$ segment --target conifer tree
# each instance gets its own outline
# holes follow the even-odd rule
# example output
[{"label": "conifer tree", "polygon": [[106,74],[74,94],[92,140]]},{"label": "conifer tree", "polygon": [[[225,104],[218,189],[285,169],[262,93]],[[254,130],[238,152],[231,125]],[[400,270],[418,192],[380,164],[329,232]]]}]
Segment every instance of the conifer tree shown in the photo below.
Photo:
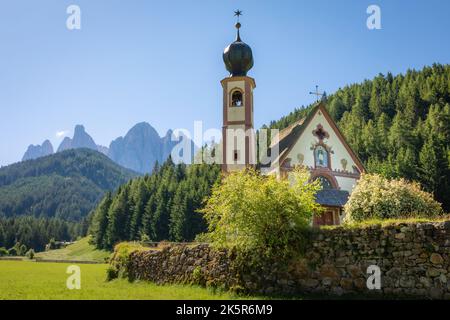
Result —
[{"label": "conifer tree", "polygon": [[129,215],[128,198],[128,185],[126,185],[121,187],[117,196],[113,200],[109,209],[108,214],[108,225],[106,235],[106,239],[105,244],[107,248],[112,248],[117,242],[129,239],[128,238]]},{"label": "conifer tree", "polygon": [[95,210],[91,227],[91,231],[93,243],[98,247],[103,248],[107,246],[104,242],[107,229],[108,225],[108,212],[111,205],[112,200],[112,196],[110,192],[108,192]]}]

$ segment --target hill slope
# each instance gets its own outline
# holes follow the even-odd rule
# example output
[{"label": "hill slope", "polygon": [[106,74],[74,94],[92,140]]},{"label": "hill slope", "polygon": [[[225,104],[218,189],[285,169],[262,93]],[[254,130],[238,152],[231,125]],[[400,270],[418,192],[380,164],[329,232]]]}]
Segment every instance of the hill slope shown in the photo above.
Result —
[{"label": "hill slope", "polygon": [[89,237],[85,237],[66,247],[61,249],[47,251],[36,254],[36,259],[53,260],[76,261],[84,261],[105,262],[105,259],[109,258],[111,252],[104,250],[99,250],[89,243]]},{"label": "hill slope", "polygon": [[46,217],[55,217],[70,220],[79,220],[88,214],[105,192],[113,190],[138,174],[117,165],[104,155],[98,152],[86,149],[74,149],[33,160],[17,163],[0,169],[0,215],[8,216],[27,215]]}]

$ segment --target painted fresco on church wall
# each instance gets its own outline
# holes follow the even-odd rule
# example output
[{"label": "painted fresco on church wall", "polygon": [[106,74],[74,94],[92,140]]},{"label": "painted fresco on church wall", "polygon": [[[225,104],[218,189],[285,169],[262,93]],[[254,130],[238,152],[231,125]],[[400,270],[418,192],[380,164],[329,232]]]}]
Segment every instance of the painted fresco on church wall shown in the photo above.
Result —
[{"label": "painted fresco on church wall", "polygon": [[[291,166],[299,165],[303,164],[309,167],[315,167],[314,151],[310,147],[315,147],[320,140],[311,133],[316,129],[318,125],[322,125],[324,130],[329,133],[329,137],[323,140],[326,145],[332,149],[330,155],[331,161],[330,165],[332,170],[342,170],[342,159],[345,159],[347,164],[347,170],[356,165],[352,159],[352,158],[347,150],[335,133],[333,129],[321,111],[316,113],[313,118],[307,126],[298,141],[297,141],[287,157],[291,159]],[[302,163],[299,162],[298,154],[303,154]]]}]

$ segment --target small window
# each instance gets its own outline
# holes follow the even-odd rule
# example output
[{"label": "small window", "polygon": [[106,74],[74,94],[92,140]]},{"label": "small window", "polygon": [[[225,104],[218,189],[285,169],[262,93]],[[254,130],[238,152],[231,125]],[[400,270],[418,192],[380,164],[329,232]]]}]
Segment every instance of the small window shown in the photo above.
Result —
[{"label": "small window", "polygon": [[238,153],[238,151],[236,150],[234,150],[233,159],[236,163],[237,162],[239,158]]},{"label": "small window", "polygon": [[322,146],[317,146],[315,150],[315,159],[316,167],[328,167],[328,151]]},{"label": "small window", "polygon": [[242,92],[238,90],[237,90],[232,93],[232,106],[237,107],[241,107],[243,104]]},{"label": "small window", "polygon": [[330,181],[330,180],[325,177],[321,176],[318,176],[318,177],[314,179],[319,181],[321,185],[323,190],[328,190],[333,189],[333,187]]}]

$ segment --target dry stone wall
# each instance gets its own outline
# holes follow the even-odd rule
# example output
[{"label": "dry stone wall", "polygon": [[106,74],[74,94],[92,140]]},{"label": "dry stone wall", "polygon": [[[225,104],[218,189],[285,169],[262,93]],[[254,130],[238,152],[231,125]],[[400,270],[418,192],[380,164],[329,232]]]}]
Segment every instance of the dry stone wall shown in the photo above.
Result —
[{"label": "dry stone wall", "polygon": [[[184,245],[170,246],[159,251],[153,250],[133,253],[127,271],[131,278],[149,280],[160,284],[171,283],[190,283],[236,290],[259,294],[313,294],[337,296],[354,294],[358,296],[375,295],[379,297],[411,297],[441,299],[450,299],[450,221],[438,223],[401,224],[382,227],[378,225],[365,228],[342,228],[317,230],[313,234],[304,254],[288,263],[265,261],[257,267],[238,265],[235,254],[223,250],[218,252],[207,245],[188,246]],[[369,290],[367,286],[368,273],[367,268],[372,265],[378,266],[381,271],[381,290]]]}]

